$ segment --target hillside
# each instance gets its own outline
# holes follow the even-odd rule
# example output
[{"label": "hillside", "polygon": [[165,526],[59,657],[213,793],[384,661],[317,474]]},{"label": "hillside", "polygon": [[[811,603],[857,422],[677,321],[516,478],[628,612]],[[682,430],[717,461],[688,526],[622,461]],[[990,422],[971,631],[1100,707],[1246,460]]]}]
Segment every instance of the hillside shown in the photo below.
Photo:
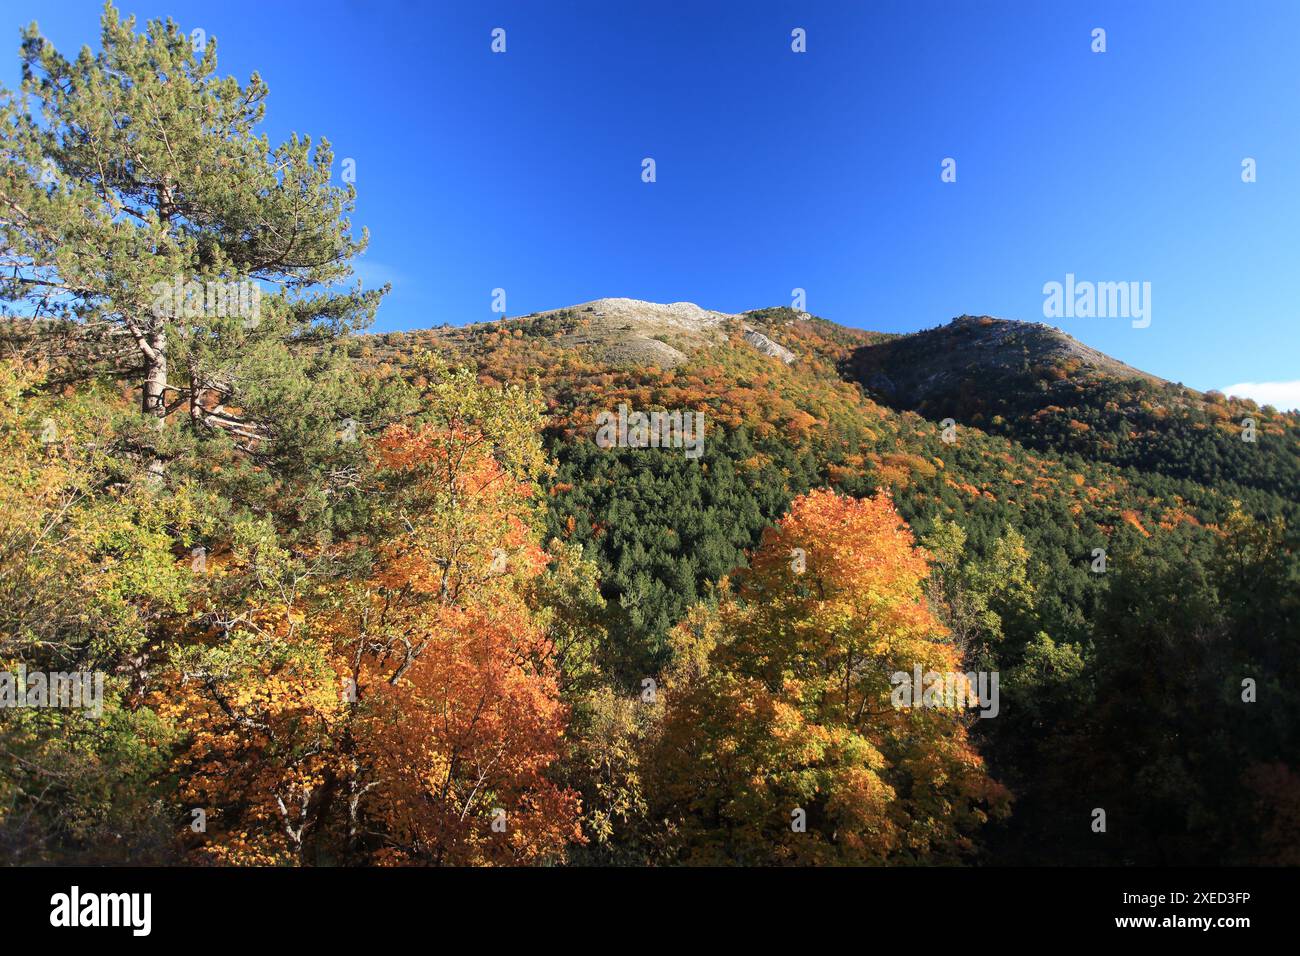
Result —
[{"label": "hillside", "polygon": [[[1043,840],[1064,857],[1097,863],[1108,858],[1062,822],[1053,803],[1083,785],[1070,761],[1090,759],[1129,718],[1097,723],[1091,715],[1110,706],[1119,670],[1138,665],[1153,638],[1211,670],[1168,677],[1158,706],[1180,714],[1185,706],[1164,695],[1205,682],[1201,694],[1223,693],[1218,663],[1181,645],[1191,632],[1140,635],[1143,621],[1177,622],[1186,613],[1216,615],[1208,605],[1182,601],[1189,587],[1222,596],[1214,574],[1216,541],[1237,521],[1300,520],[1300,419],[1164,382],[1043,325],[964,316],[938,329],[902,336],[861,331],[780,308],[725,315],[689,306],[603,300],[535,316],[437,332],[379,336],[353,348],[402,366],[412,353],[428,347],[472,363],[485,383],[532,383],[546,397],[548,447],[558,466],[545,517],[550,535],[577,545],[596,563],[607,608],[608,668],[630,690],[671,662],[670,630],[732,570],[745,567],[763,532],[801,495],[820,486],[859,496],[885,490],[936,561],[931,592],[973,662],[1004,672],[1007,715],[978,728],[997,776],[1024,797],[1012,824],[996,838],[1000,860],[1033,860]],[[710,426],[701,461],[635,449],[599,449],[592,441],[596,414],[622,404],[641,409],[691,409],[705,412]],[[1187,842],[1187,780],[1138,807],[1154,845],[1177,839],[1184,857],[1205,858]],[[1292,584],[1278,583],[1277,616],[1231,654],[1300,630]],[[1092,769],[1117,806],[1138,768],[1126,759]],[[795,356],[789,364],[754,346],[753,330]],[[1256,421],[1257,441],[1242,442],[1239,423],[1246,416]],[[959,423],[946,441],[940,422],[947,417]],[[1059,715],[1080,708],[1068,733]],[[1191,711],[1168,722],[1201,720]],[[1098,574],[1099,547],[1109,561]],[[1225,848],[1223,833],[1206,839]]]},{"label": "hillside", "polygon": [[1051,326],[967,314],[941,327],[902,336],[857,350],[850,361],[852,375],[870,391],[892,404],[921,411],[940,412],[944,403],[960,406],[967,418],[996,408],[1000,393],[1036,392],[1036,381],[1049,381],[1048,400],[1053,388],[1074,379],[1137,379],[1161,385],[1163,381],[1091,348]]},{"label": "hillside", "polygon": [[[942,518],[962,521],[974,547],[987,550],[1009,524],[1036,546],[1036,559],[1058,576],[1083,575],[1092,547],[1119,528],[1208,527],[1223,521],[1239,500],[1256,513],[1295,515],[1299,496],[1288,494],[1300,472],[1296,419],[1169,385],[1042,325],[963,317],[942,328],[901,337],[865,332],[778,308],[727,316],[686,303],[667,305],[608,299],[532,316],[460,328],[365,337],[353,349],[399,367],[423,347],[472,363],[487,383],[533,383],[546,397],[548,443],[560,466],[549,513],[554,534],[583,544],[601,563],[605,594],[624,619],[618,629],[639,651],[634,670],[662,663],[662,639],[678,616],[726,572],[745,563],[745,553],[794,496],[824,484],[857,494],[888,488],[921,534]],[[634,409],[687,409],[705,412],[709,425],[702,468],[675,456],[647,455],[634,449],[598,450],[593,442],[595,416],[622,404]],[[1231,428],[1235,415],[1257,417],[1260,441],[1245,444]],[[939,422],[950,416],[960,424],[952,442],[944,441]],[[752,341],[756,331],[782,350],[774,359]],[[1061,608],[1062,623],[1075,612]]]},{"label": "hillside", "polygon": [[[1218,501],[1209,511],[1236,497],[1264,510],[1293,510],[1300,499],[1300,434],[1298,416],[1170,383],[1104,354],[1047,325],[965,315],[935,329],[904,335],[872,333],[775,307],[731,315],[684,303],[665,305],[626,299],[606,299],[514,319],[455,328],[367,337],[364,352],[400,364],[413,348],[429,347],[474,364],[489,381],[536,382],[552,402],[552,428],[578,438],[585,418],[633,397],[661,408],[699,408],[713,412],[713,421],[764,438],[778,432],[796,444],[817,445],[838,434],[878,436],[882,418],[892,431],[909,411],[934,424],[947,419],[1062,461],[1069,457],[1075,472],[1112,464],[1141,485],[1181,482],[1178,503]],[[881,471],[880,447],[868,452],[859,476]],[[1245,422],[1251,422],[1256,441],[1242,441]],[[889,452],[914,452],[906,440]]]},{"label": "hillside", "polygon": [[[251,625],[234,649],[220,636],[251,599],[270,609],[319,574],[321,586],[287,605],[315,623],[285,645],[330,676],[362,652],[396,673],[412,634],[457,634],[469,669],[500,661],[553,660],[552,671],[521,671],[573,715],[556,752],[557,723],[536,739],[571,793],[584,841],[548,836],[548,858],[587,863],[797,860],[738,820],[743,846],[695,809],[694,789],[718,778],[698,773],[723,744],[691,733],[746,732],[751,697],[792,692],[833,669],[869,683],[880,675],[861,665],[858,628],[877,628],[875,588],[926,615],[925,646],[962,669],[1001,676],[998,720],[952,718],[973,751],[930,742],[962,767],[988,767],[950,808],[980,840],[948,834],[918,854],[889,844],[853,860],[1032,862],[1106,863],[1280,859],[1292,774],[1300,701],[1289,689],[1300,646],[1296,417],[1160,381],[1042,326],[969,317],[905,337],[864,331],[777,307],[729,315],[690,305],[606,299],[505,321],[400,333],[274,339],[274,364],[232,340],[229,352],[209,358],[263,438],[241,446],[181,410],[172,427],[185,441],[167,447],[170,511],[151,516],[148,494],[110,525],[94,559],[114,568],[139,521],[182,530],[140,539],[163,576],[143,575],[141,608],[172,606],[171,575],[192,567],[194,543],[204,542],[220,575],[185,577],[191,606],[223,608],[217,630],[165,615],[157,629],[183,636],[179,647],[147,646],[163,673],[227,673],[232,652],[247,675],[262,675],[264,631]],[[9,415],[39,424],[54,411],[76,440],[61,446],[109,515],[153,432],[140,430],[124,367],[77,325],[14,325]],[[703,414],[703,453],[596,444],[597,420],[621,407]],[[821,567],[853,620],[788,618],[810,595],[787,571],[782,534],[796,534],[813,567],[823,546],[842,556]],[[231,806],[276,763],[242,758],[209,780],[206,736],[178,752],[180,771]],[[56,504],[23,475],[64,467],[64,459],[30,443],[14,450],[16,511],[35,540]],[[160,715],[193,708],[230,739],[243,739],[227,697],[188,687],[199,696],[163,696]],[[296,718],[301,700],[338,700],[310,683],[287,688],[274,739],[294,742],[307,726]],[[271,533],[295,563],[281,584],[265,585],[255,543]],[[635,710],[648,679],[669,696],[695,685],[697,711]],[[267,827],[249,861],[316,858]],[[1126,840],[1101,844],[1078,819],[1105,805]],[[25,559],[26,545],[11,554],[50,597],[78,591]],[[1258,682],[1274,702],[1269,710],[1239,711],[1241,674]],[[495,552],[528,555],[513,579],[479,565]],[[23,367],[43,358],[58,374],[46,388],[25,384]],[[737,670],[718,684],[696,684],[704,658]],[[780,788],[804,731],[766,778]],[[383,842],[347,849],[359,861],[393,850]],[[395,744],[373,737],[367,745],[381,763]],[[710,649],[722,626],[744,644]],[[76,534],[63,561],[72,570],[82,561]],[[424,740],[437,728],[418,722],[403,739]],[[820,697],[797,700],[806,715],[822,713]],[[471,461],[448,485],[444,464]],[[1241,441],[1242,419],[1255,422],[1255,442]],[[911,772],[890,775],[891,786],[910,787]],[[472,697],[481,675],[454,684]],[[686,828],[665,837],[664,815]]]},{"label": "hillside", "polygon": [[[532,338],[543,337],[555,348],[585,352],[600,362],[616,367],[633,366],[678,367],[699,350],[724,343],[729,332],[739,331],[756,350],[790,364],[797,356],[770,339],[767,324],[755,314],[736,315],[707,310],[688,302],[665,304],[622,298],[606,298],[502,321],[506,329]],[[455,351],[470,348],[473,343],[500,331],[502,323],[488,323],[457,328],[447,327],[432,331],[442,345]]]},{"label": "hillside", "polygon": [[[1217,393],[1201,393],[1145,373],[1091,348],[1049,325],[963,315],[944,326],[857,348],[844,369],[874,397],[894,408],[913,410],[938,421],[948,417],[1012,438],[1028,446],[1187,480],[1249,497],[1255,490],[1276,493],[1293,502],[1300,499],[1300,440],[1295,417],[1248,401],[1230,400]],[[1253,423],[1257,441],[1242,440],[1247,421]]]},{"label": "hillside", "polygon": [[[779,228],[759,235],[733,215],[733,248],[689,230],[725,211],[696,157],[666,149],[661,186],[641,190],[628,160],[650,143],[531,157],[451,148],[414,180],[303,132],[275,142],[265,126],[266,84],[217,72],[215,33],[154,19],[143,30],[106,3],[99,51],[66,56],[33,25],[21,37],[22,93],[0,90],[0,232],[6,252],[0,324],[0,864],[314,867],[1300,865],[1300,416],[1163,381],[1046,326],[971,315],[912,335],[881,334],[779,306],[735,312],[609,297],[501,320],[366,335],[374,323],[421,323],[419,288],[458,298],[481,277],[553,267],[572,289],[630,274],[646,235],[602,233],[599,221],[656,227],[660,282],[726,269],[730,289],[759,288],[794,261]],[[827,290],[854,279],[840,254],[889,222],[827,180],[847,219],[796,250]],[[516,19],[510,58],[486,60],[482,35],[470,54],[512,102],[530,64],[559,65]],[[819,148],[766,157],[818,162],[793,181],[818,184],[842,168]],[[359,213],[389,212],[375,260]],[[719,190],[780,182],[737,175],[726,154]],[[911,239],[932,250],[943,221],[915,219]],[[710,63],[755,89],[753,70],[716,56]],[[767,188],[776,205],[753,221],[782,222],[788,190]],[[957,248],[947,282],[981,274]],[[927,271],[931,259],[897,248],[897,268]],[[780,31],[758,45],[784,54]],[[996,281],[1015,287],[1020,260]]]}]

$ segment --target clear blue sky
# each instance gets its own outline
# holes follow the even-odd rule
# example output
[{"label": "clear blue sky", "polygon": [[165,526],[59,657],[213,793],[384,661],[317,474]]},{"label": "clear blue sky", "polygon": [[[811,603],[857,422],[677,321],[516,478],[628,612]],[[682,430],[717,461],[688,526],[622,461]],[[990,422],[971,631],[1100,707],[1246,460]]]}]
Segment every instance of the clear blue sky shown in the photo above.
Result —
[{"label": "clear blue sky", "polygon": [[[727,312],[789,303],[793,287],[806,288],[808,310],[846,324],[891,332],[931,327],[964,312],[1043,321],[1043,283],[1064,278],[1152,283],[1152,325],[1135,330],[1126,319],[1052,320],[1078,338],[1139,367],[1198,388],[1300,379],[1300,262],[1300,2],[963,3],[577,2],[384,2],[380,0],[121,0],[140,20],[164,14],[218,38],[221,73],[260,71],[271,89],[267,129],[274,140],[294,130],[325,136],[357,164],[358,222],[372,230],[363,275],[395,284],[376,325],[380,331],[491,319],[491,289],[505,287],[511,316],[608,296],[692,302]],[[0,82],[17,82],[17,28],[32,18],[64,50],[97,41],[98,0],[0,0],[0,29],[7,31]],[[1107,29],[1107,53],[1090,52],[1092,28]],[[507,29],[505,55],[489,51],[493,27]],[[1241,182],[1242,158],[1258,160],[1258,182]],[[957,159],[957,183],[939,181],[944,157]],[[807,29],[807,54],[789,49],[794,27]],[[658,182],[641,182],[641,159],[656,159]]]}]

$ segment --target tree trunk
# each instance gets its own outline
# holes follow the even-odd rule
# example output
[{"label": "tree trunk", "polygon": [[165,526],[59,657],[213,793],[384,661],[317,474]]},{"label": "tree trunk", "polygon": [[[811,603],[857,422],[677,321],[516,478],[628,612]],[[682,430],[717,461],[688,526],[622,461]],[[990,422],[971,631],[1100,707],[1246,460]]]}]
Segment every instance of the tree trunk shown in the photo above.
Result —
[{"label": "tree trunk", "polygon": [[[160,323],[148,336],[147,347],[144,351],[145,357],[145,375],[142,390],[142,413],[157,418],[157,429],[160,435],[165,425],[166,409],[166,395],[168,383],[168,370],[165,328]],[[165,471],[165,461],[155,451],[147,465],[149,475],[152,480],[160,481]]]}]

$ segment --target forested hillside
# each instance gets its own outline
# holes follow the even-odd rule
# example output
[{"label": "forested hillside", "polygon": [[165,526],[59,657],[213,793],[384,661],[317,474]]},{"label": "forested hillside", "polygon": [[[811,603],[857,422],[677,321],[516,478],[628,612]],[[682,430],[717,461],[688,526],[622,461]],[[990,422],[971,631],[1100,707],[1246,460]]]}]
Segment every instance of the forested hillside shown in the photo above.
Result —
[{"label": "forested hillside", "polygon": [[[137,26],[107,10],[101,51],[69,60],[32,28],[22,44],[26,95],[0,94],[0,292],[8,304],[0,340],[0,857],[6,862],[330,865],[1300,863],[1300,416],[1156,380],[1043,326],[970,316],[910,337],[873,333],[780,307],[732,314],[613,298],[481,325],[430,314],[426,331],[366,333],[388,290],[353,283],[352,267],[368,241],[350,223],[356,191],[333,181],[326,141],[261,139],[266,84],[217,77],[214,47],[199,55],[172,23]],[[947,697],[910,678],[947,674]],[[75,702],[53,689],[82,678]]]},{"label": "forested hillside", "polygon": [[[986,835],[1000,859],[1034,862],[1048,839],[1055,859],[1095,862],[1246,859],[1251,838],[1209,807],[1235,806],[1239,814],[1280,821],[1287,799],[1259,788],[1294,782],[1282,759],[1294,743],[1295,696],[1276,724],[1214,709],[1204,745],[1193,744],[1209,698],[1230,712],[1255,669],[1296,664],[1295,496],[1286,478],[1300,463],[1297,416],[1161,382],[1044,327],[1001,320],[959,319],[935,333],[898,337],[860,332],[781,308],[735,317],[727,344],[701,348],[671,371],[636,363],[609,364],[555,343],[550,329],[532,317],[467,328],[444,338],[415,333],[360,340],[354,351],[400,367],[407,352],[424,344],[473,363],[485,382],[533,381],[548,399],[547,445],[559,466],[547,518],[548,534],[581,545],[599,567],[615,671],[626,689],[672,661],[671,626],[732,567],[744,566],[761,535],[800,496],[820,486],[858,497],[886,492],[930,554],[929,599],[964,650],[966,663],[1002,673],[1003,713],[973,726],[998,779],[1016,794],[1016,812]],[[700,407],[715,425],[699,462],[651,450],[598,448],[591,439],[596,412],[623,402],[638,408]],[[1097,807],[1123,806],[1128,820],[1124,852],[1116,852],[1073,823]],[[859,383],[871,362],[914,384],[906,404]],[[789,365],[758,353],[739,332],[756,327],[798,356]],[[1274,589],[1243,617],[1242,574]],[[564,311],[578,327],[598,303]],[[1254,421],[1254,441],[1242,440],[1244,420]],[[1134,777],[1150,781],[1150,791],[1134,794]],[[1239,768],[1230,784],[1220,779],[1223,766]]]},{"label": "forested hillside", "polygon": [[1271,512],[1285,507],[1293,520],[1300,495],[1300,438],[1295,417],[1245,399],[1231,399],[1217,392],[1201,393],[1125,366],[1048,326],[963,316],[942,327],[857,349],[846,364],[849,374],[875,396],[894,407],[912,409],[936,419],[951,416],[1035,448],[1082,457],[1230,491]]}]

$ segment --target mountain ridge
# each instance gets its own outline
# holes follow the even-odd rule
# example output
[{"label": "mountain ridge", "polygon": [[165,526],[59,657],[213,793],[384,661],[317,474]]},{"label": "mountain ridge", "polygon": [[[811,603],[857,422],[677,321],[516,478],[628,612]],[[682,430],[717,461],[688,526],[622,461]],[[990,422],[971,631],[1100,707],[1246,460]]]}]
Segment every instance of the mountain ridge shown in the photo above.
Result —
[{"label": "mountain ridge", "polygon": [[[864,387],[890,401],[914,408],[924,396],[917,392],[925,382],[916,375],[895,375],[897,353],[914,359],[927,348],[950,352],[955,345],[969,346],[979,358],[1008,368],[1008,350],[1027,346],[1030,359],[1058,364],[1075,363],[1075,370],[1165,384],[1172,383],[1092,347],[1059,328],[1044,323],[982,315],[962,314],[939,326],[903,333],[888,333],[845,325],[785,307],[763,307],[732,313],[709,309],[688,301],[661,303],[624,297],[603,298],[486,322],[380,335],[435,333],[452,346],[492,329],[534,328],[565,348],[589,349],[611,364],[644,364],[664,368],[678,367],[698,350],[726,342],[728,331],[738,328],[745,340],[758,351],[789,364],[798,358],[797,351],[781,341],[782,331],[797,321],[826,323],[840,333],[866,337],[853,361],[852,375]],[[951,378],[958,369],[970,369],[970,351],[942,369],[929,368],[929,377]]]},{"label": "mountain ridge", "polygon": [[[883,411],[921,416],[916,425],[894,422],[886,432],[951,421],[1065,462],[1078,455],[1075,474],[1106,466],[1195,484],[1182,497],[1254,500],[1256,491],[1300,502],[1300,415],[1183,386],[1124,363],[1047,324],[964,314],[934,328],[903,334],[868,331],[782,306],[731,313],[706,309],[691,302],[657,303],[625,298],[606,298],[493,322],[363,337],[363,348],[401,363],[412,347],[429,347],[476,366],[486,382],[541,384],[552,412],[551,428],[569,441],[581,439],[593,414],[627,400],[654,407],[704,410],[715,424],[730,429],[745,425],[760,437],[775,429],[800,444],[834,441],[837,434],[874,436],[875,448],[838,465],[893,480],[918,465],[918,436],[885,439],[878,424]],[[1202,508],[1201,520],[1214,521],[1222,506]]]}]

